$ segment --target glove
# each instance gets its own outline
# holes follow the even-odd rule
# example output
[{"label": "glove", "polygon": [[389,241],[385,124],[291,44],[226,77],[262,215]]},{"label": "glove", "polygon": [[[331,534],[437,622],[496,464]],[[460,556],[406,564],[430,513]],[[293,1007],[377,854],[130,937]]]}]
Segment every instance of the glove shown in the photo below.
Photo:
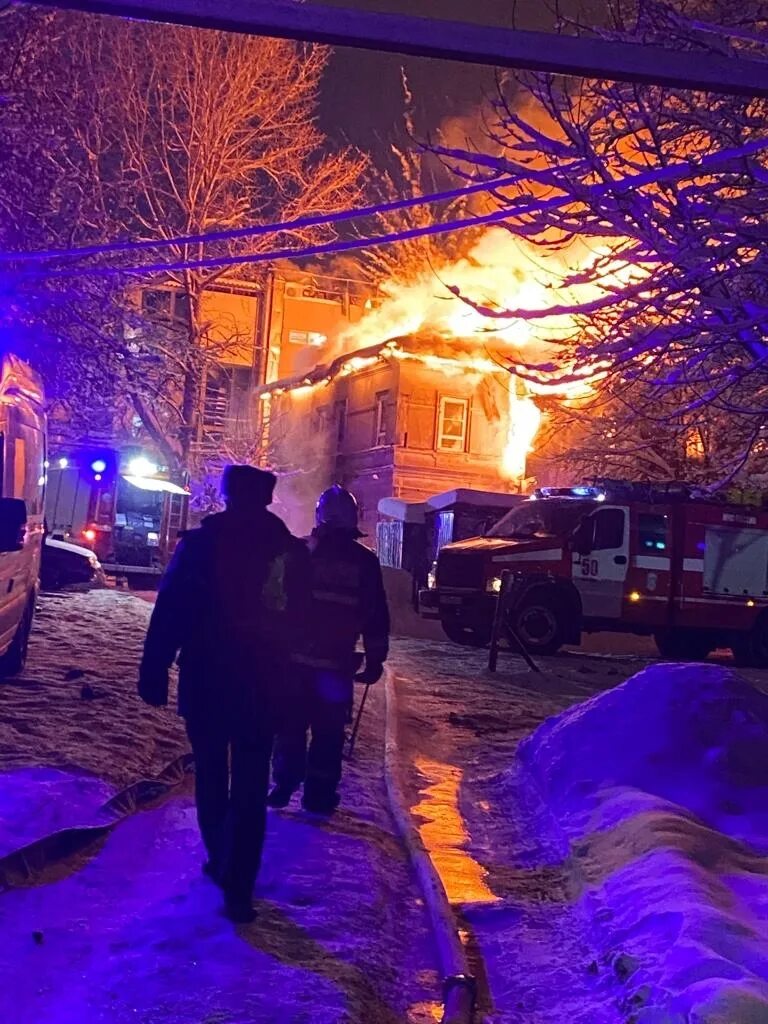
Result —
[{"label": "glove", "polygon": [[143,702],[153,707],[162,707],[168,704],[169,672],[167,668],[161,668],[147,667],[142,664],[139,674],[138,693]]},{"label": "glove", "polygon": [[354,678],[356,682],[366,685],[372,685],[379,681],[384,671],[384,666],[381,661],[373,660],[366,656],[364,669],[356,674]]}]

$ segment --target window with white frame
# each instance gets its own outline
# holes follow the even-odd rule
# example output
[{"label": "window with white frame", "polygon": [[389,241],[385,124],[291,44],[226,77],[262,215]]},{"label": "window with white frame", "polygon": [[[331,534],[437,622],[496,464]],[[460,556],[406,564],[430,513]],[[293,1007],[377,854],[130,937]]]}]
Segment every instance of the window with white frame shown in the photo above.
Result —
[{"label": "window with white frame", "polygon": [[374,422],[374,435],[373,440],[374,446],[382,446],[388,444],[387,417],[386,413],[389,394],[388,390],[376,394]]},{"label": "window with white frame", "polygon": [[437,437],[437,449],[444,451],[466,451],[469,400],[447,397],[440,397]]}]

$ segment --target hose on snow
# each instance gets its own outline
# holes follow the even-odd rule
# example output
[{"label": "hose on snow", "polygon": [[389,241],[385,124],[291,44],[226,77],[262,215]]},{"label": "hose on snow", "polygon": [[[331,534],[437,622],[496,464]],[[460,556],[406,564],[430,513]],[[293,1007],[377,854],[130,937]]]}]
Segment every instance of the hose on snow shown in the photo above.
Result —
[{"label": "hose on snow", "polygon": [[94,823],[58,830],[8,853],[0,858],[0,891],[21,885],[29,884],[47,868],[82,851],[106,835],[127,816],[147,806],[176,787],[191,769],[193,763],[192,754],[186,753],[169,762],[155,778],[138,780],[122,789],[102,805],[94,814]]}]

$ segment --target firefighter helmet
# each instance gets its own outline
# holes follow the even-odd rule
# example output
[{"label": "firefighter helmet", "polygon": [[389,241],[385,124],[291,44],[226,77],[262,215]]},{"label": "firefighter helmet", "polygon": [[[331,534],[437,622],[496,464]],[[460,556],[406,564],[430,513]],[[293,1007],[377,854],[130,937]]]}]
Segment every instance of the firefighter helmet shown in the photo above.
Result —
[{"label": "firefighter helmet", "polygon": [[326,490],[320,495],[316,507],[316,526],[324,526],[352,531],[358,531],[358,507],[356,499],[350,492],[340,485],[336,484]]}]

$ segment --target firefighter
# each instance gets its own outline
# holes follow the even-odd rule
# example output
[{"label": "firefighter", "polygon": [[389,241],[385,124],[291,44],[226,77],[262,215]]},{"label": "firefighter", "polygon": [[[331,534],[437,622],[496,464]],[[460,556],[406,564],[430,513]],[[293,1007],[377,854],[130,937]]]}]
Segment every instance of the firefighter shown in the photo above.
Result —
[{"label": "firefighter", "polygon": [[[268,799],[272,807],[286,807],[295,791],[303,784],[302,806],[311,813],[332,814],[339,804],[338,786],[341,778],[345,727],[353,701],[353,680],[369,685],[379,681],[388,652],[389,616],[380,563],[373,552],[359,544],[358,509],[354,495],[337,484],[321,494],[316,507],[316,525],[309,542],[312,565],[311,607],[301,650],[292,656],[302,697],[296,703],[296,712],[277,737],[273,762],[274,787]],[[365,666],[359,671],[364,659],[355,653],[358,637],[362,636]],[[312,736],[307,750],[307,730]]]},{"label": "firefighter", "polygon": [[139,680],[139,695],[149,705],[164,706],[168,699],[168,670],[179,655],[179,712],[184,718],[195,761],[195,792],[198,821],[207,856],[202,869],[223,888],[226,913],[238,923],[253,920],[252,893],[260,863],[265,831],[270,755],[285,692],[288,643],[307,611],[300,606],[310,568],[306,545],[291,535],[281,519],[268,511],[276,479],[273,474],[248,466],[227,466],[221,482],[226,511],[206,518],[200,528],[184,534],[162,581],[147,633]]}]

